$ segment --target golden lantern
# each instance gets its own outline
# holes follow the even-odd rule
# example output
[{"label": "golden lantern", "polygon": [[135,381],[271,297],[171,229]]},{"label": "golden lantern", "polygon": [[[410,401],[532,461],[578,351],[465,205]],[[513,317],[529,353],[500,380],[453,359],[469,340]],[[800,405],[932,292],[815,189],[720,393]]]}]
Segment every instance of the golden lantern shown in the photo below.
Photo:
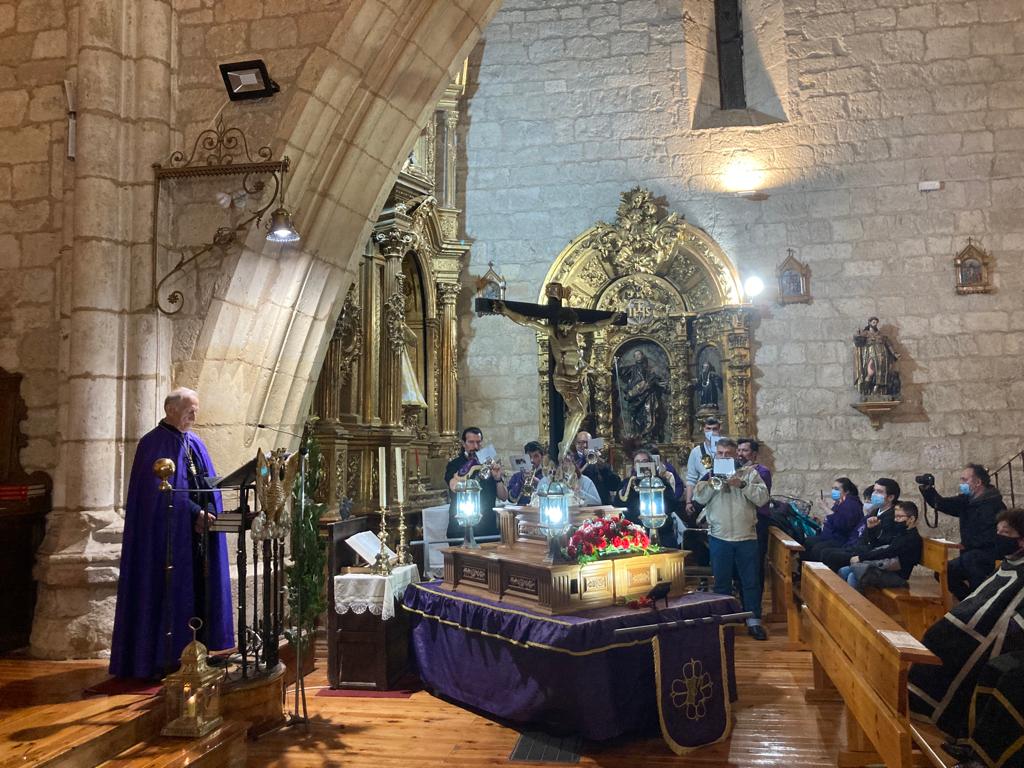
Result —
[{"label": "golden lantern", "polygon": [[193,632],[193,640],[182,651],[180,669],[163,679],[167,723],[161,731],[163,735],[176,737],[197,738],[205,735],[220,727],[223,721],[219,711],[220,699],[220,686],[225,674],[223,670],[209,667],[207,663],[208,649],[194,637],[203,623],[200,619],[194,618],[188,623]]}]

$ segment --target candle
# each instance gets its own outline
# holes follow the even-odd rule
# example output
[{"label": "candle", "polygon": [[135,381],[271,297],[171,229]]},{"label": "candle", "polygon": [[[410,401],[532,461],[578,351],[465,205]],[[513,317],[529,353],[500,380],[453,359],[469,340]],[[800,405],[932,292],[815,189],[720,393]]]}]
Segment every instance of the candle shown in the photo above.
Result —
[{"label": "candle", "polygon": [[402,449],[396,446],[394,449],[395,455],[396,477],[396,493],[397,503],[400,505],[404,504],[404,475],[402,457]]},{"label": "candle", "polygon": [[386,489],[387,487],[386,462],[386,450],[384,446],[379,446],[378,451],[379,477],[379,496],[381,509],[387,507]]}]

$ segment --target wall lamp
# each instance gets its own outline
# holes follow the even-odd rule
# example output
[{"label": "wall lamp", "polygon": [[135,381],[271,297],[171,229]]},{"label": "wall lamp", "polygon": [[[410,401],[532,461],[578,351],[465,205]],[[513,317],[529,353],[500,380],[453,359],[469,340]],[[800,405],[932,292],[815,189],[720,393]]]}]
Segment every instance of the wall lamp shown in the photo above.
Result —
[{"label": "wall lamp", "polygon": [[279,85],[270,78],[265,64],[261,59],[245,61],[218,65],[229,97],[232,101],[262,98],[271,96],[280,90]]},{"label": "wall lamp", "polygon": [[[292,215],[284,204],[285,177],[289,169],[289,159],[285,155],[279,160],[271,160],[273,150],[265,145],[250,154],[245,134],[238,128],[225,126],[220,118],[216,126],[199,134],[189,155],[179,151],[172,153],[166,164],[153,164],[155,178],[153,213],[152,271],[154,289],[154,304],[163,314],[172,315],[182,311],[184,295],[177,288],[162,296],[163,286],[168,280],[204,255],[216,249],[221,251],[237,241],[237,237],[254,222],[261,224],[265,215],[273,208],[267,228],[266,240],[275,243],[293,243],[301,239],[292,222]],[[274,186],[267,202],[257,209],[248,211],[249,215],[237,225],[218,228],[210,242],[182,254],[175,265],[157,281],[160,210],[162,183],[170,179],[225,177],[240,176],[243,195],[227,197],[229,206],[235,200],[260,198],[267,191],[267,177]]]}]

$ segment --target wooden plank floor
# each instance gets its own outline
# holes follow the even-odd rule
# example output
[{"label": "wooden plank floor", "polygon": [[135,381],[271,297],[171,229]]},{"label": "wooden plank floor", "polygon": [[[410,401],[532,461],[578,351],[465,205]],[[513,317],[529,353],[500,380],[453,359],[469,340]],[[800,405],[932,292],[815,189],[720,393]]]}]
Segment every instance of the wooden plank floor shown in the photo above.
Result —
[{"label": "wooden plank floor", "polygon": [[[407,699],[315,697],[316,687],[326,685],[323,660],[307,681],[309,714],[312,722],[307,731],[300,727],[271,734],[249,745],[248,766],[375,768],[382,766],[406,766],[410,768],[463,768],[505,765],[519,735],[516,730],[421,692]],[[748,768],[833,766],[845,732],[840,703],[807,704],[802,692],[811,686],[810,653],[787,649],[785,626],[770,626],[771,640],[757,643],[743,634],[737,641],[737,671],[740,699],[734,706],[735,724],[730,740],[680,757],[673,755],[658,735],[636,737],[609,744],[586,743],[580,765],[613,768],[692,765]]]},{"label": "wooden plank floor", "polygon": [[[307,679],[310,726],[278,731],[248,744],[248,766],[371,768],[390,766],[414,768],[459,768],[505,765],[519,735],[517,730],[421,692],[406,699],[316,697],[316,689],[326,686],[324,648],[319,648],[317,670]],[[608,744],[585,743],[580,765],[607,768],[633,768],[688,765],[747,768],[835,766],[835,756],[845,737],[840,703],[805,703],[802,692],[812,684],[809,652],[788,649],[783,625],[773,625],[769,642],[758,643],[741,634],[737,643],[737,671],[740,699],[734,706],[735,724],[729,741],[678,757],[672,754],[657,734],[635,737]],[[0,765],[31,765],[33,756],[29,743],[41,734],[58,731],[80,740],[88,728],[102,729],[118,719],[103,708],[118,709],[137,697],[110,697],[81,700],[81,690],[106,678],[106,662],[49,662],[7,657],[0,660]]]}]

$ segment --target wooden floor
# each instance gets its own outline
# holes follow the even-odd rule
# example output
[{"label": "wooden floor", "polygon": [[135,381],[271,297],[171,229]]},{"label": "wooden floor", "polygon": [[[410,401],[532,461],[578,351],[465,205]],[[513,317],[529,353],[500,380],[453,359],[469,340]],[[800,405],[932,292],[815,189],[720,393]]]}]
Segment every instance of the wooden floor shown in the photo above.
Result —
[{"label": "wooden floor", "polygon": [[[314,693],[325,684],[325,660],[319,658],[317,670],[307,679],[310,725],[272,733],[248,745],[248,766],[335,766],[347,768],[376,768],[387,766],[452,768],[505,765],[519,735],[516,730],[421,692],[405,699],[318,697]],[[807,704],[802,695],[811,682],[810,656],[806,651],[788,650],[783,625],[770,626],[771,640],[759,644],[744,635],[737,642],[737,674],[741,699],[734,705],[735,725],[729,741],[677,758],[656,733],[607,744],[585,743],[580,765],[628,768],[665,765],[734,766],[739,768],[832,766],[843,736],[841,705],[837,703]],[[105,699],[81,700],[81,690],[105,678],[105,662],[47,662],[10,658],[0,660],[0,767],[34,765],[32,740],[42,734],[77,735],[106,722],[99,710]],[[137,697],[109,697],[106,702],[124,704]]]}]

